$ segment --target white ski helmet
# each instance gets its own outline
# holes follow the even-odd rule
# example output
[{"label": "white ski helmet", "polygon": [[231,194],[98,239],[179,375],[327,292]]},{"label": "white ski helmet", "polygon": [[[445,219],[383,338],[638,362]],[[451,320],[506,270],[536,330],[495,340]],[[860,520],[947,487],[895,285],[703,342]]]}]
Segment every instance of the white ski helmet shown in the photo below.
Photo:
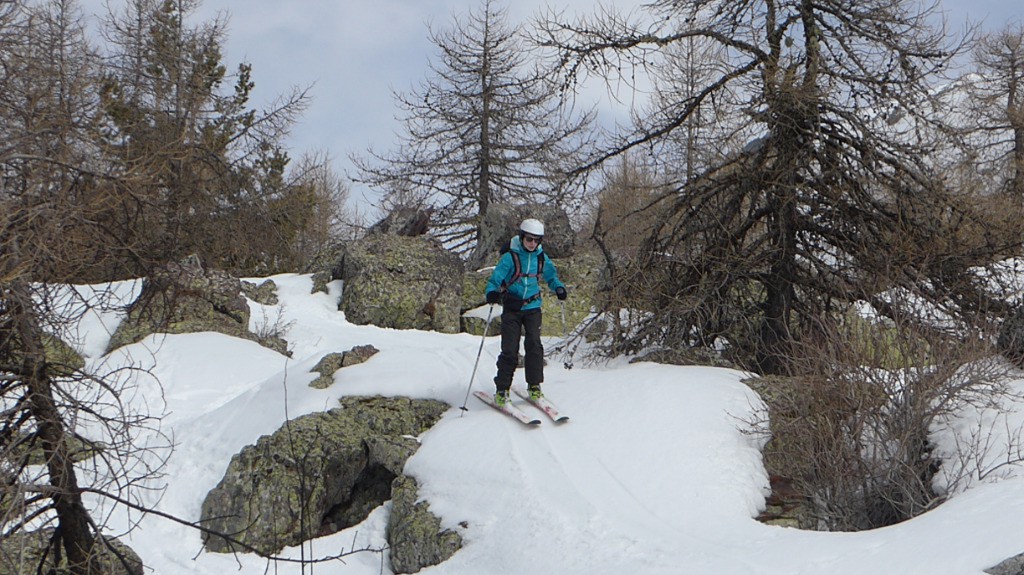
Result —
[{"label": "white ski helmet", "polygon": [[520,226],[520,232],[527,233],[540,237],[544,237],[544,225],[541,221],[531,218],[523,220]]}]

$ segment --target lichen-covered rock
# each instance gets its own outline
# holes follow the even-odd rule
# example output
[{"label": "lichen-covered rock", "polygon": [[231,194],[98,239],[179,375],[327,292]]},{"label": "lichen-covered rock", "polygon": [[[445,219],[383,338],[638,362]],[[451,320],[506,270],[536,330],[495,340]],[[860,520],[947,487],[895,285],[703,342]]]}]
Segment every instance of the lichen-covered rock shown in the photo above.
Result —
[{"label": "lichen-covered rock", "polygon": [[254,301],[263,305],[277,305],[278,301],[277,290],[277,286],[274,281],[268,279],[257,285],[251,282],[245,281],[241,282],[243,292],[245,296]]},{"label": "lichen-covered rock", "polygon": [[[55,565],[54,558],[59,555],[48,548],[54,533],[52,527],[30,532],[18,532],[0,539],[0,575],[33,575],[39,573],[69,573],[66,560],[62,557],[60,563]],[[144,575],[144,565],[140,557],[129,547],[114,537],[105,537],[103,541],[97,541],[94,550],[95,556],[92,573],[99,575]]]},{"label": "lichen-covered rock", "polygon": [[350,495],[345,505],[338,505],[328,511],[321,524],[320,534],[329,534],[361,522],[376,508],[393,497],[392,486],[393,480],[402,474],[406,461],[418,450],[419,444],[415,438],[406,436],[370,436],[365,440],[368,462],[366,469]]},{"label": "lichen-covered rock", "polygon": [[372,345],[363,345],[359,346],[355,346],[343,354],[342,367],[347,367],[363,363],[380,351]]},{"label": "lichen-covered rock", "polygon": [[426,236],[410,237],[387,235],[376,235],[347,243],[335,274],[345,283],[340,307],[350,322],[361,325],[369,324],[399,329],[417,329],[453,333],[458,332],[464,268],[462,261],[434,239]]},{"label": "lichen-covered rock", "polygon": [[[311,538],[335,532],[362,521],[368,512],[390,498],[390,485],[418,444],[413,438],[431,427],[449,407],[445,403],[432,400],[415,400],[407,398],[353,397],[343,399],[341,408],[296,418],[272,435],[262,437],[233,457],[223,479],[206,497],[202,506],[202,524],[265,553],[273,553]],[[207,535],[204,540],[207,549],[216,552],[242,551],[224,538]]]},{"label": "lichen-covered rock", "polygon": [[312,368],[311,372],[320,373],[319,377],[310,382],[309,386],[318,389],[325,389],[329,387],[334,383],[333,374],[342,367],[344,356],[344,352],[333,352],[326,355]]},{"label": "lichen-covered rock", "polygon": [[[47,373],[51,377],[65,377],[70,376],[85,366],[85,359],[73,347],[59,337],[49,334],[44,334],[42,340],[46,362]],[[19,363],[23,358],[15,350],[11,358],[12,363]]]},{"label": "lichen-covered rock", "polygon": [[367,235],[386,234],[401,236],[418,236],[426,234],[430,227],[430,220],[434,212],[434,208],[423,208],[400,206],[387,214],[384,218],[373,225],[367,231]]},{"label": "lichen-covered rock", "polygon": [[[564,304],[546,290],[541,307],[544,312],[544,324],[541,335],[550,336],[563,336],[563,326],[567,334],[571,333],[584,319],[591,315],[598,298],[598,279],[605,264],[600,257],[584,254],[578,254],[570,257],[558,258],[553,260],[557,266],[560,278],[568,289],[568,297]],[[565,311],[564,327],[561,318],[563,306]]]},{"label": "lichen-covered rock", "polygon": [[458,533],[451,530],[441,530],[440,520],[430,512],[427,502],[418,502],[418,485],[412,477],[402,476],[395,479],[392,485],[392,506],[387,528],[387,540],[389,545],[392,570],[396,573],[415,573],[426,567],[439,564],[454,555],[462,546],[462,540]]},{"label": "lichen-covered rock", "polygon": [[1012,557],[984,571],[990,575],[1020,575],[1024,574],[1024,553],[1023,553],[1016,556]]},{"label": "lichen-covered rock", "polygon": [[319,377],[310,383],[309,386],[318,389],[325,389],[334,383],[333,374],[339,369],[364,362],[380,351],[371,345],[356,346],[345,352],[337,353],[330,353],[324,356],[311,371],[319,373]]},{"label": "lichen-covered rock", "polygon": [[484,215],[481,227],[481,236],[474,251],[468,259],[467,266],[471,270],[494,265],[501,249],[519,230],[519,226],[524,219],[536,218],[545,224],[544,252],[552,258],[566,258],[575,254],[576,235],[571,226],[569,218],[563,209],[552,204],[526,204],[520,205],[492,204]]},{"label": "lichen-covered rock", "polygon": [[369,459],[378,464],[395,476],[401,475],[406,462],[417,450],[419,446],[419,441],[410,436],[382,435],[376,435],[366,438],[366,444]]},{"label": "lichen-covered rock", "polygon": [[47,365],[50,375],[57,377],[70,375],[81,369],[85,366],[84,358],[72,347],[60,338],[47,334],[43,341]]},{"label": "lichen-covered rock", "polygon": [[329,293],[328,285],[332,280],[332,273],[328,270],[321,270],[312,274],[312,284],[311,293]]},{"label": "lichen-covered rock", "polygon": [[[486,268],[485,270],[467,270],[463,280],[462,313],[485,304],[485,289],[491,270]],[[461,317],[461,331],[475,335],[482,335],[487,320],[475,317]],[[501,310],[500,306],[495,306],[492,311],[491,323],[487,335],[492,336],[500,333],[500,318]]]},{"label": "lichen-covered rock", "polygon": [[182,262],[169,264],[145,280],[139,298],[132,304],[127,317],[119,326],[111,338],[107,351],[138,341],[153,333],[189,333],[212,331],[248,339],[287,355],[287,342],[276,336],[260,337],[249,330],[249,308],[239,279],[219,270],[206,270],[192,257]]}]

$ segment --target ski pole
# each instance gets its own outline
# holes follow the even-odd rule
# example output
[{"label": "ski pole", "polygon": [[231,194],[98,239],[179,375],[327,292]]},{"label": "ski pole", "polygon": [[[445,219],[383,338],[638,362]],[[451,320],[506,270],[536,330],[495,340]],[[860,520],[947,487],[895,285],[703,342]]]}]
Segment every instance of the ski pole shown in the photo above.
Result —
[{"label": "ski pole", "polygon": [[477,369],[482,352],[482,349],[489,330],[489,326],[491,322],[494,304],[490,304],[480,344],[470,379],[469,384],[463,405],[461,407],[462,413],[460,417],[468,410],[467,405],[469,396],[471,392]]},{"label": "ski pole", "polygon": [[565,311],[565,302],[564,299],[561,303],[561,320],[563,336],[563,344],[568,355],[563,355],[563,368],[570,371],[573,367],[572,357],[568,350],[568,338],[566,326]]}]

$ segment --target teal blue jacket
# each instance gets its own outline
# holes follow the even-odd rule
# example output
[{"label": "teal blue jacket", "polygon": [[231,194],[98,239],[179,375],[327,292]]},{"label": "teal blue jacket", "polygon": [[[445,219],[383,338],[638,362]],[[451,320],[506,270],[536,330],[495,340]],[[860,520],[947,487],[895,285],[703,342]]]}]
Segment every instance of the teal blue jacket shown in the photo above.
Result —
[{"label": "teal blue jacket", "polygon": [[502,284],[511,280],[515,272],[515,266],[511,252],[515,251],[519,257],[522,276],[512,284],[507,286],[508,293],[523,300],[527,300],[537,295],[536,299],[523,306],[523,311],[541,307],[542,301],[539,295],[541,291],[540,279],[544,280],[552,292],[565,285],[558,278],[557,269],[553,262],[545,255],[542,274],[543,278],[536,277],[538,265],[538,256],[543,253],[542,243],[532,252],[527,251],[522,245],[519,237],[515,235],[510,242],[510,250],[501,256],[488,281],[485,292],[501,292]]}]

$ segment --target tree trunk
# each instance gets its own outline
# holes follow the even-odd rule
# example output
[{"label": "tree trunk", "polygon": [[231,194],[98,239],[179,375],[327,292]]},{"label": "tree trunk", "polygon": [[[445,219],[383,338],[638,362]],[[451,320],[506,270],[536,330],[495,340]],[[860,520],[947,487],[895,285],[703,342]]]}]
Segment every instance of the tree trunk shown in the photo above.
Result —
[{"label": "tree trunk", "polygon": [[[1018,77],[1020,73],[1015,65],[1011,70],[1011,79],[1008,87],[1007,104],[1007,110],[1010,121],[1010,126],[1013,132],[1013,145],[1012,156],[1013,160],[1012,173],[1012,192],[1018,198],[1024,198],[1024,102],[1018,90],[1021,86],[1014,79]],[[1017,63],[1023,66],[1024,63]]]},{"label": "tree trunk", "polygon": [[769,168],[771,186],[769,202],[771,217],[768,222],[773,255],[771,266],[764,282],[766,292],[756,357],[757,367],[764,374],[786,375],[791,372],[792,335],[789,330],[795,297],[794,285],[797,281],[798,226],[797,191],[801,167],[806,166],[812,154],[808,147],[816,130],[820,49],[818,32],[812,1],[804,0],[799,7],[804,30],[805,60],[802,78],[798,78],[795,70],[780,65],[782,29],[774,27],[774,15],[770,19],[769,33],[772,58],[766,70],[766,90],[773,120],[770,124],[776,154]]},{"label": "tree trunk", "polygon": [[[1014,143],[1013,156],[1014,160],[1013,171],[1013,192],[1017,198],[1024,198],[1024,125],[1014,126]],[[1022,118],[1022,124],[1024,124],[1024,118]],[[1022,110],[1024,110],[1024,105],[1021,106]],[[1024,116],[1024,112],[1020,115]]]},{"label": "tree trunk", "polygon": [[779,204],[774,208],[776,222],[773,222],[772,239],[777,254],[764,281],[765,293],[764,308],[759,337],[757,354],[755,358],[759,372],[765,374],[785,375],[790,372],[791,339],[790,322],[794,299],[796,239],[794,203],[791,199],[793,192],[789,189],[780,193],[784,197],[774,200]]},{"label": "tree trunk", "polygon": [[12,315],[23,349],[22,373],[30,393],[30,411],[38,426],[37,432],[41,441],[51,485],[56,489],[52,499],[58,521],[58,531],[72,574],[79,575],[87,574],[94,539],[90,526],[90,519],[82,501],[73,462],[69,455],[66,432],[54,398],[49,377],[47,373],[43,335],[37,319],[32,313],[30,288],[23,282],[17,280],[10,289]]}]

